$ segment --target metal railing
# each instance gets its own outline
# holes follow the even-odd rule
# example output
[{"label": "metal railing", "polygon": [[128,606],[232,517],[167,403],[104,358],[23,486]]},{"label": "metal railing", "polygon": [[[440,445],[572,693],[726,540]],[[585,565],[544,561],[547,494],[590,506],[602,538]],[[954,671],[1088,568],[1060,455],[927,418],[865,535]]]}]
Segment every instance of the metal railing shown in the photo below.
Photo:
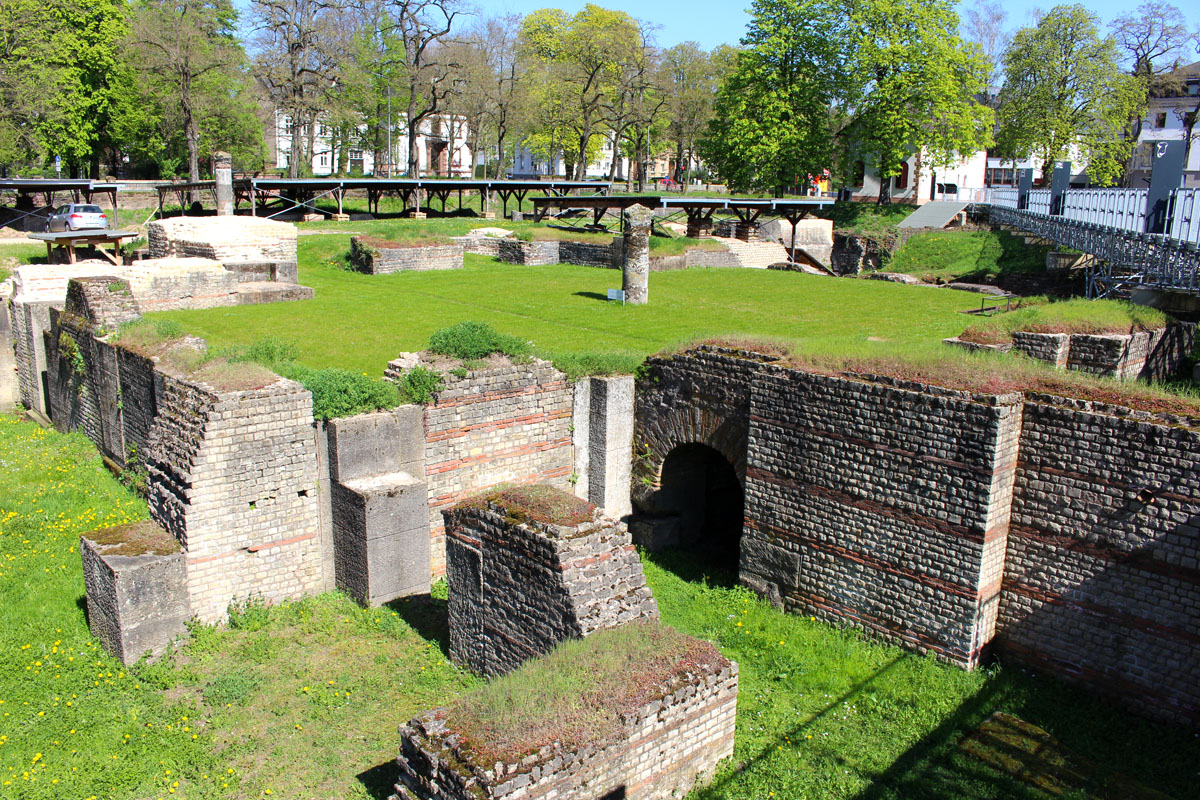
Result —
[{"label": "metal railing", "polygon": [[1034,190],[1029,192],[1028,206],[1027,210],[1033,213],[1048,215],[1050,213],[1051,195],[1051,191],[1047,189],[1042,190]]},{"label": "metal railing", "polygon": [[1144,232],[1147,209],[1147,191],[1136,189],[1084,189],[1067,191],[1064,196],[1062,217],[1080,222],[1107,226],[1136,233]]},{"label": "metal railing", "polygon": [[1014,209],[1018,208],[1019,198],[1019,189],[1015,187],[998,187],[987,190],[987,199],[983,201],[995,206]]},{"label": "metal railing", "polygon": [[1178,189],[1173,194],[1170,215],[1169,235],[1173,238],[1182,241],[1200,244],[1200,189]]}]

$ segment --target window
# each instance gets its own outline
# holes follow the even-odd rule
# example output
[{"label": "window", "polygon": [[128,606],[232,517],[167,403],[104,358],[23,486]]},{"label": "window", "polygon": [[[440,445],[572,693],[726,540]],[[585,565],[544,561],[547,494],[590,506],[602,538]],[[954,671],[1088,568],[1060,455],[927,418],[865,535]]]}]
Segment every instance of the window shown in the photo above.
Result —
[{"label": "window", "polygon": [[1161,112],[1156,115],[1154,123],[1155,128],[1161,129],[1166,127],[1167,114],[1165,112]]},{"label": "window", "polygon": [[907,161],[901,163],[900,173],[896,179],[896,188],[902,190],[908,188],[909,182],[909,165]]},{"label": "window", "polygon": [[865,177],[865,164],[861,159],[854,162],[852,173],[852,186],[860,187],[864,185]]}]

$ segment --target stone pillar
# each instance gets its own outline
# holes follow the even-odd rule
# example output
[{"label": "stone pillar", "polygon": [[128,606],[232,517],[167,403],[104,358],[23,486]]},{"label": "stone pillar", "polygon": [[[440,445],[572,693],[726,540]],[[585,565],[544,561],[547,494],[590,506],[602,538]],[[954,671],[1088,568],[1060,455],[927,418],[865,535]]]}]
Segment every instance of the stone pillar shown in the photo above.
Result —
[{"label": "stone pillar", "polygon": [[234,196],[232,182],[232,161],[229,153],[217,151],[212,157],[215,185],[217,216],[232,216],[234,212]]},{"label": "stone pillar", "polygon": [[626,229],[624,235],[623,287],[626,304],[644,304],[648,302],[649,244],[650,229],[653,216],[651,210],[639,205],[635,205],[625,211]]},{"label": "stone pillar", "polygon": [[744,222],[740,221],[735,224],[734,231],[734,237],[745,242],[758,242],[760,239],[758,222]]},{"label": "stone pillar", "polygon": [[709,238],[712,234],[712,221],[711,217],[693,217],[689,216],[687,223],[686,234],[687,238]]},{"label": "stone pillar", "polygon": [[0,413],[12,413],[20,399],[19,386],[13,344],[8,297],[0,294]]},{"label": "stone pillar", "polygon": [[632,376],[592,377],[589,404],[588,490],[587,499],[593,504],[603,509],[606,515],[619,519],[632,513],[631,497],[632,465],[631,451],[634,421],[634,381]]}]

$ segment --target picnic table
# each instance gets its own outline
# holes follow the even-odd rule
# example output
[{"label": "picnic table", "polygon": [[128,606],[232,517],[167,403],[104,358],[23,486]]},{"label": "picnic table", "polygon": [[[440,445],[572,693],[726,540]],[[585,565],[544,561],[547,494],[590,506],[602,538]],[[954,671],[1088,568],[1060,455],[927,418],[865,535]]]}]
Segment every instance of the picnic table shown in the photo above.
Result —
[{"label": "picnic table", "polygon": [[[119,264],[117,257],[120,253],[121,244],[124,240],[135,238],[138,234],[132,231],[101,229],[90,230],[35,233],[28,234],[28,238],[45,242],[47,246],[47,256],[50,263],[54,262],[53,252],[56,248],[65,251],[68,263],[76,263],[76,247],[94,247],[98,253],[115,265]],[[101,248],[101,244],[110,244],[114,246],[111,253]]]}]

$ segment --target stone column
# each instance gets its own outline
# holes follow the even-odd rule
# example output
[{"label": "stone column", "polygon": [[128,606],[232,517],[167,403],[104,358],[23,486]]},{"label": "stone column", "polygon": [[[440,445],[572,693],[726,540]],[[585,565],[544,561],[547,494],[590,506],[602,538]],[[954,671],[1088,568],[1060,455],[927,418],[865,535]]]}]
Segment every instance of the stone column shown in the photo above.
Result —
[{"label": "stone column", "polygon": [[759,222],[744,222],[740,221],[735,224],[734,231],[734,237],[745,242],[757,242],[760,240],[759,231]]},{"label": "stone column", "polygon": [[623,287],[626,304],[643,304],[648,303],[649,242],[651,224],[653,217],[651,210],[640,205],[635,205],[625,211],[626,229],[624,235]]},{"label": "stone column", "polygon": [[232,216],[234,212],[234,196],[232,182],[232,162],[230,153],[217,151],[213,153],[212,159],[215,182],[217,216]]}]

